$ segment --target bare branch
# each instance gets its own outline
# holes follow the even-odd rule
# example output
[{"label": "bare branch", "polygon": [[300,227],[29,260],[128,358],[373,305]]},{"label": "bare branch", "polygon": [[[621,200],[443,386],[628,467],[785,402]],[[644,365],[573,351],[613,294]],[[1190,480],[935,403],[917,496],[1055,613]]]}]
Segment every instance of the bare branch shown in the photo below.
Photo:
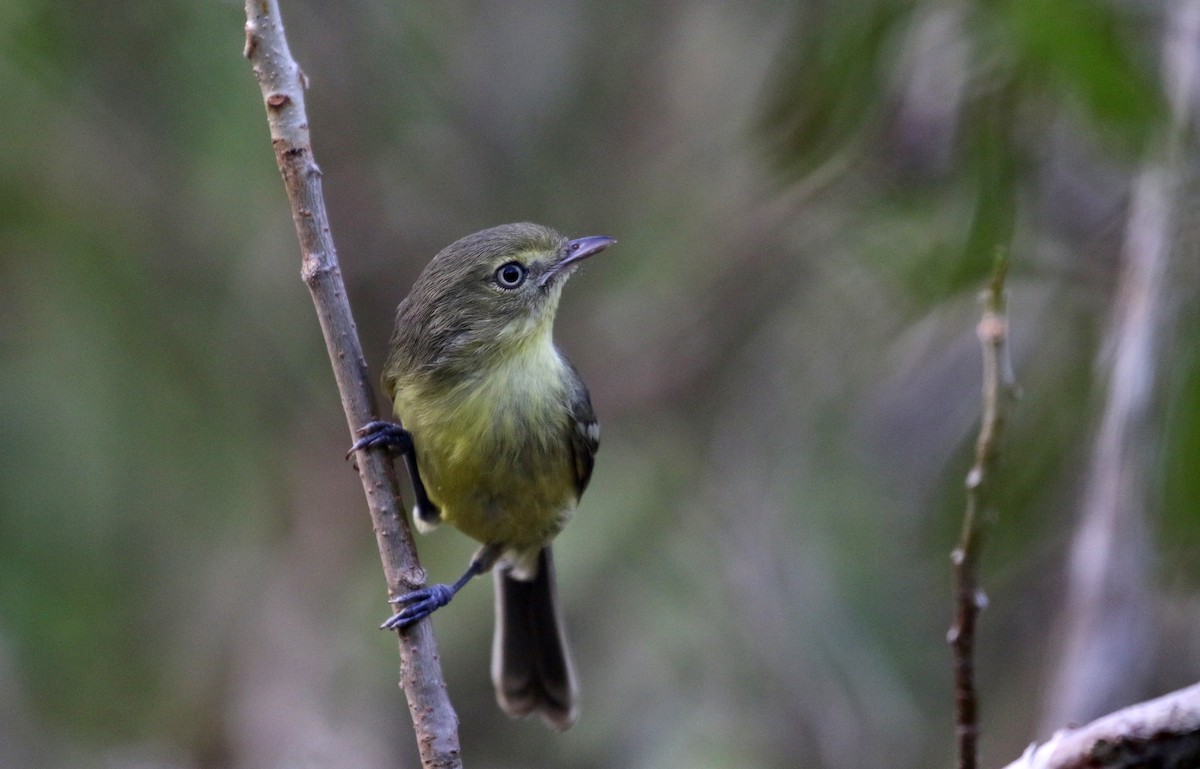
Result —
[{"label": "bare branch", "polygon": [[977,330],[983,353],[983,411],[973,465],[966,478],[966,508],[959,542],[952,554],[955,583],[955,619],[947,638],[953,650],[956,706],[957,765],[959,769],[975,769],[978,762],[978,710],[974,671],[974,644],[977,619],[987,600],[978,585],[978,564],[983,543],[984,525],[994,517],[992,483],[998,448],[1016,390],[1007,344],[1008,331],[1006,283],[1007,261],[1005,253],[1000,252],[988,289],[981,293],[982,313]]},{"label": "bare branch", "polygon": [[[325,209],[319,168],[314,161],[304,103],[305,76],[289,52],[277,0],[247,0],[246,53],[262,90],[276,158],[290,202],[302,253],[302,277],[310,290],[330,356],[352,440],[358,427],[377,418],[365,361],[345,291]],[[407,696],[423,766],[428,769],[461,767],[456,715],[448,699],[430,623],[420,623],[400,633],[401,683]],[[400,501],[398,483],[391,459],[380,451],[359,452],[358,467],[369,508],[390,596],[401,595],[423,585],[426,577],[417,560],[409,526]]]},{"label": "bare branch", "polygon": [[1102,717],[1080,728],[1061,730],[1041,746],[1031,745],[1022,757],[1005,769],[1128,769],[1132,767],[1157,767],[1183,769],[1200,765],[1200,683],[1152,700],[1137,704]]}]

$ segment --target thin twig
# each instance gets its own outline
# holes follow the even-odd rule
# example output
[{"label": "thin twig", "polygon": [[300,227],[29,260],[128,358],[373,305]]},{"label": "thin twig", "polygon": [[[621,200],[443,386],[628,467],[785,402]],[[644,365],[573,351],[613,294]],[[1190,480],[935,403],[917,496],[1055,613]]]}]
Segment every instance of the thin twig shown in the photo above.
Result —
[{"label": "thin twig", "polygon": [[1200,683],[1154,699],[1128,707],[1100,718],[1082,727],[1062,729],[1043,745],[1031,745],[1020,759],[1008,765],[1007,769],[1127,769],[1131,767],[1194,767],[1200,765]]},{"label": "thin twig", "polygon": [[[313,157],[304,102],[305,76],[289,52],[277,0],[247,0],[246,56],[251,62],[265,101],[272,142],[291,206],[302,253],[302,277],[310,290],[326,343],[353,441],[357,427],[377,418],[366,366],[338,264],[322,194],[321,173]],[[407,696],[423,766],[427,769],[461,768],[457,718],[449,701],[429,623],[419,623],[399,635],[402,685]],[[416,558],[409,526],[401,504],[396,474],[390,458],[381,452],[367,451],[358,453],[359,473],[367,499],[390,597],[403,594],[423,585],[426,577]]]},{"label": "thin twig", "polygon": [[983,411],[973,465],[966,478],[966,508],[959,542],[952,554],[955,584],[955,619],[947,638],[953,650],[954,662],[957,769],[975,769],[978,762],[978,711],[974,669],[974,646],[976,621],[987,600],[978,585],[978,564],[983,542],[984,526],[994,517],[992,483],[998,448],[1016,390],[1007,344],[1008,326],[1005,282],[1008,260],[1001,250],[989,286],[981,295],[982,314],[977,330],[983,353]]}]

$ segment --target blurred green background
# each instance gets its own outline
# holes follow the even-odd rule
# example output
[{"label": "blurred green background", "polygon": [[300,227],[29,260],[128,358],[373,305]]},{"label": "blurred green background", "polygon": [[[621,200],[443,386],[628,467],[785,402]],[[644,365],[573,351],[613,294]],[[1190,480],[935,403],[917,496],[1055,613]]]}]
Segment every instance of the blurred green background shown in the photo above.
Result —
[{"label": "blurred green background", "polygon": [[[475,584],[434,622],[469,767],[934,767],[951,765],[950,565],[980,406],[976,298],[998,247],[1010,252],[1013,353],[1023,393],[1003,448],[1001,512],[983,560],[990,605],[979,631],[984,766],[1002,766],[1067,718],[1079,720],[1195,681],[1199,673],[1200,362],[1196,354],[1196,166],[1189,124],[1195,83],[1183,88],[1183,112],[1168,105],[1163,43],[1190,23],[1174,4],[1120,0],[589,1],[284,2],[291,47],[310,78],[309,117],[342,266],[370,365],[379,372],[395,306],[430,256],[459,236],[503,221],[536,220],[573,235],[610,234],[621,242],[570,282],[556,336],[588,381],[605,433],[590,491],[557,547],[560,587],[584,693],[581,722],[564,736],[504,717],[494,705],[488,675],[491,588]],[[394,638],[374,629],[388,609],[360,483],[342,457],[350,440],[309,298],[257,86],[242,53],[244,10],[235,2],[12,2],[0,6],[0,530],[0,767],[416,767]],[[1079,550],[1075,562],[1104,569],[1121,552],[1124,615],[1095,600],[1103,630],[1070,636],[1081,614],[1069,565],[1089,481],[1113,469],[1090,466],[1108,392],[1137,181],[1155,167],[1168,173],[1165,278],[1150,299],[1151,352],[1135,370],[1145,386],[1127,459],[1136,471],[1109,549]],[[457,577],[473,547],[444,529],[417,542],[433,579]],[[1072,681],[1056,677],[1081,655],[1099,655],[1101,674]]]}]

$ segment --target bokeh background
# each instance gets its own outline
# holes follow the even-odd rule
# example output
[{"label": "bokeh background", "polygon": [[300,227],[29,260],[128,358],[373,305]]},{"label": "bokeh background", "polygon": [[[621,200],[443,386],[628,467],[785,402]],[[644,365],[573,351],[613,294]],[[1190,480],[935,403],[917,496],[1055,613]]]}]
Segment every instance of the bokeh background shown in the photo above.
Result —
[{"label": "bokeh background", "polygon": [[[1200,471],[1195,111],[1198,10],[1194,0],[884,0],[323,2],[288,0],[283,7],[293,51],[311,79],[308,111],[342,265],[369,362],[379,372],[395,306],[432,253],[459,236],[503,221],[536,220],[573,235],[610,234],[621,242],[571,280],[556,336],[588,381],[605,431],[591,490],[557,546],[560,586],[584,691],[582,720],[563,736],[498,712],[488,683],[491,587],[474,584],[434,621],[469,767],[934,767],[951,765],[950,557],[981,404],[976,298],[998,250],[1009,254],[1014,367],[1023,391],[1002,450],[998,522],[989,531],[982,578],[990,599],[979,634],[984,766],[1001,766],[1053,730],[1200,678]],[[257,85],[242,54],[244,11],[236,2],[11,0],[0,7],[0,767],[416,767],[394,637],[374,630],[388,607],[360,482],[342,457],[350,440],[308,294]],[[457,576],[473,545],[445,529],[417,543],[434,580]]]}]

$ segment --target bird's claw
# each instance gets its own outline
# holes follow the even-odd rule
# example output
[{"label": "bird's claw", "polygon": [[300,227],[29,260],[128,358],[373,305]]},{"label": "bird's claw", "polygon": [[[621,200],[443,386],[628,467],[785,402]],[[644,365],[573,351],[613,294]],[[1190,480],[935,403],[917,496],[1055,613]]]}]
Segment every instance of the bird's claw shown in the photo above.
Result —
[{"label": "bird's claw", "polygon": [[383,420],[374,420],[362,426],[356,432],[360,437],[350,448],[346,455],[348,461],[357,450],[379,446],[394,454],[403,455],[413,482],[415,500],[414,515],[421,521],[435,526],[440,518],[440,511],[437,505],[430,500],[421,479],[416,461],[413,435],[400,424]]},{"label": "bird's claw", "polygon": [[380,627],[387,630],[402,629],[419,621],[449,603],[456,591],[450,586],[445,584],[437,584],[388,599],[391,603],[404,606],[404,608],[385,621]]},{"label": "bird's claw", "polygon": [[381,446],[397,453],[406,453],[412,450],[412,438],[410,433],[401,426],[395,423],[382,420],[374,420],[364,425],[356,431],[360,437],[350,448],[346,455],[347,460],[358,450],[377,446]]}]

